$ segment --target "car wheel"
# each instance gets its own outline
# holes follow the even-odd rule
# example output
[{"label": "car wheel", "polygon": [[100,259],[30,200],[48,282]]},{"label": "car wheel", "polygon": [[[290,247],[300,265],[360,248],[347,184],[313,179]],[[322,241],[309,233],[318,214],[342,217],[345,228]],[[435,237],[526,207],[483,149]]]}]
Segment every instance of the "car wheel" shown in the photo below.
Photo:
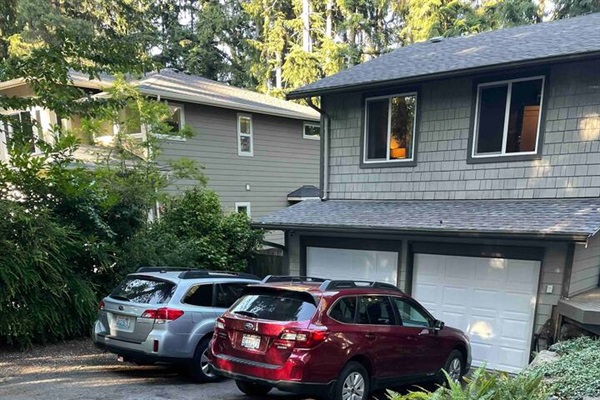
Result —
[{"label": "car wheel", "polygon": [[357,362],[349,362],[344,368],[340,374],[334,388],[333,400],[367,400],[369,395],[369,377],[367,372],[363,365]]},{"label": "car wheel", "polygon": [[447,377],[441,370],[438,375],[438,379],[439,383],[443,384],[447,383],[449,378],[452,382],[460,382],[463,375],[464,368],[463,363],[463,357],[461,353],[457,350],[453,350],[450,354],[445,364],[444,369],[448,375]]},{"label": "car wheel", "polygon": [[210,338],[204,338],[198,345],[195,351],[191,367],[189,370],[191,377],[197,382],[204,383],[217,381],[219,378],[214,372],[211,365],[209,363],[208,355]]},{"label": "car wheel", "polygon": [[239,390],[243,392],[244,394],[252,396],[261,396],[265,395],[270,392],[272,388],[271,386],[255,383],[244,381],[236,380],[235,382]]}]

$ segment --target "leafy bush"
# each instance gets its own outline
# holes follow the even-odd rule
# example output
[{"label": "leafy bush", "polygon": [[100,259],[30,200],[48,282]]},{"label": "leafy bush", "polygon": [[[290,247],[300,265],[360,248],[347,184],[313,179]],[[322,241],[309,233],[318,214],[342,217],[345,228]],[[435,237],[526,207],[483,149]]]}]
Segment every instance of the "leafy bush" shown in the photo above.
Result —
[{"label": "leafy bush", "polygon": [[561,357],[555,361],[538,365],[525,372],[532,374],[543,374],[547,379],[553,393],[561,399],[570,400],[580,400],[586,397],[600,397],[600,340],[595,340],[588,337],[583,337],[568,341],[559,342],[551,347],[550,350],[557,352]]},{"label": "leafy bush", "polygon": [[238,213],[226,214],[222,211],[218,196],[213,191],[199,188],[187,191],[180,197],[173,199],[167,204],[160,220],[152,224],[145,230],[141,232],[130,242],[120,263],[123,272],[129,272],[142,265],[157,266],[165,265],[177,267],[196,267],[215,270],[226,270],[241,271],[246,268],[248,259],[260,243],[262,232],[250,228],[248,218],[243,214]]},{"label": "leafy bush", "polygon": [[95,314],[96,297],[93,285],[79,273],[68,260],[82,250],[78,245],[75,231],[71,228],[58,223],[47,209],[39,208],[33,211],[19,203],[0,200],[0,246],[1,250],[0,255],[0,341],[20,347],[28,346],[33,342],[45,342],[59,340],[88,333],[92,321]]},{"label": "leafy bush", "polygon": [[464,384],[459,382],[453,382],[449,379],[446,387],[441,386],[433,392],[426,391],[412,392],[406,395],[402,395],[391,391],[387,391],[389,400],[526,400],[547,400],[547,391],[543,386],[541,375],[532,374],[513,377],[503,373],[488,372],[483,368],[479,368],[473,372],[470,378],[464,378]]}]

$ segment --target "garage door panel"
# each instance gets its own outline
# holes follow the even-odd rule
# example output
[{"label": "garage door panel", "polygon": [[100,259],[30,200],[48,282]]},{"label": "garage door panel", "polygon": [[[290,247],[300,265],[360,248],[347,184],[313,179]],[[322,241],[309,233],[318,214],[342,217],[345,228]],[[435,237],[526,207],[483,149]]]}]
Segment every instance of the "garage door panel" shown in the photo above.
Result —
[{"label": "garage door panel", "polygon": [[511,339],[516,339],[526,341],[530,333],[526,331],[529,325],[527,321],[523,321],[507,319],[503,319],[500,333],[501,337]]},{"label": "garage door panel", "polygon": [[447,286],[443,288],[443,305],[455,305],[464,306],[464,299],[467,294],[468,289],[464,288],[451,286]]},{"label": "garage door panel", "polygon": [[[537,288],[540,266],[538,261],[490,258],[416,254],[414,259],[413,292],[415,298],[420,301],[426,299],[426,306],[436,318],[444,320],[446,324],[463,330],[471,337],[474,365],[485,363],[488,367],[514,372],[519,370],[527,365],[532,334]],[[437,276],[432,275],[432,271],[438,271]]]},{"label": "garage door panel", "polygon": [[499,299],[502,295],[496,290],[477,289],[473,289],[472,304],[477,305],[478,308],[487,309],[491,309],[495,310],[497,307]]},{"label": "garage door panel", "polygon": [[466,279],[470,279],[471,272],[469,269],[463,268],[463,266],[459,264],[452,263],[448,263],[445,267],[445,277],[449,279],[457,280],[461,281]]}]

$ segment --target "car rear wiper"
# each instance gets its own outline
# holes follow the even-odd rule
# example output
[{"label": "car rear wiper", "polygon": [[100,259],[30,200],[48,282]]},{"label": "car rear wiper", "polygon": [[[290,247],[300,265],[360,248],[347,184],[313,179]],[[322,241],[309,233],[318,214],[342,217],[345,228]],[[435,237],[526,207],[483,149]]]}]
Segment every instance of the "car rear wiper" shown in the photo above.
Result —
[{"label": "car rear wiper", "polygon": [[116,295],[110,295],[111,298],[118,300],[126,301],[129,302],[130,300],[130,299],[124,296]]},{"label": "car rear wiper", "polygon": [[258,314],[252,312],[246,311],[234,311],[235,314],[238,314],[255,318],[258,318]]}]

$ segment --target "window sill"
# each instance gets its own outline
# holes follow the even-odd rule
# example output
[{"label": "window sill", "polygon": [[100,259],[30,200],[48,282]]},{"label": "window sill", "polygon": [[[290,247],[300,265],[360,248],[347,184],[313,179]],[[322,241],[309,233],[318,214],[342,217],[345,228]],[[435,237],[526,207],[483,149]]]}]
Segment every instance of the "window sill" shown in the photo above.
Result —
[{"label": "window sill", "polygon": [[368,162],[361,161],[360,165],[360,169],[381,168],[394,168],[409,167],[413,167],[417,165],[416,159],[411,160],[401,161],[392,161],[372,162]]},{"label": "window sill", "polygon": [[252,157],[255,155],[252,153],[242,153],[238,152],[238,156],[245,157]]},{"label": "window sill", "polygon": [[185,142],[187,139],[184,137],[172,135],[153,134],[154,137],[159,139],[172,141],[176,141]]},{"label": "window sill", "polygon": [[534,160],[538,160],[542,158],[541,154],[535,153],[537,154],[523,154],[505,155],[501,155],[486,157],[474,157],[470,155],[467,158],[467,164],[483,164],[487,163],[510,162],[529,161]]}]

